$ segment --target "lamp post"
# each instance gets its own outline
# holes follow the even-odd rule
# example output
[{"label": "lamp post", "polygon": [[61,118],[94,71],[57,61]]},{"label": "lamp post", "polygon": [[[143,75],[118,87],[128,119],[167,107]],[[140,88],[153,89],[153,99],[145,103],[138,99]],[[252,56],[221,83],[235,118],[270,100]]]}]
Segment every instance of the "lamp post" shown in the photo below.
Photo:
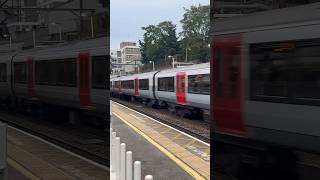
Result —
[{"label": "lamp post", "polygon": [[59,38],[61,42],[62,40],[62,29],[60,24],[58,23],[52,22],[51,24],[55,26],[58,26],[59,32]]},{"label": "lamp post", "polygon": [[175,66],[174,56],[173,58],[173,56],[168,56],[168,58],[172,58],[172,68],[176,67]]},{"label": "lamp post", "polygon": [[188,62],[188,50],[189,50],[191,49],[187,47],[186,50],[185,62]]},{"label": "lamp post", "polygon": [[154,61],[149,61],[149,63],[152,63],[153,71],[155,71],[155,66]]}]

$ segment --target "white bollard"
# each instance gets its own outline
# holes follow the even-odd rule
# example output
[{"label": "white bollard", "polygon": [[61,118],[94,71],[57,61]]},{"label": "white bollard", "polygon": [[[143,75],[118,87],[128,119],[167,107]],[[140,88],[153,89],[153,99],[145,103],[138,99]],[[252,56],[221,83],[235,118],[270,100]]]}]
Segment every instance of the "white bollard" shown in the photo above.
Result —
[{"label": "white bollard", "polygon": [[111,144],[112,148],[112,154],[111,159],[113,167],[114,172],[116,169],[116,163],[117,165],[116,158],[116,132],[112,132],[112,140]]},{"label": "white bollard", "polygon": [[146,175],[145,178],[145,180],[153,180],[153,176],[151,175]]},{"label": "white bollard", "polygon": [[110,144],[109,157],[110,167],[110,171],[113,172],[113,162],[115,161],[112,161],[113,148],[112,144],[113,140],[112,134],[113,130],[114,129],[110,128],[110,132],[109,137],[110,135],[110,142],[109,140]]},{"label": "white bollard", "polygon": [[126,154],[126,180],[132,180],[132,152],[130,151],[129,150]]},{"label": "white bollard", "polygon": [[116,149],[115,147],[116,151],[116,162],[115,160],[116,166],[116,180],[120,180],[120,164],[121,166],[120,161],[120,137],[116,137]]},{"label": "white bollard", "polygon": [[121,143],[121,148],[120,152],[121,156],[120,157],[120,165],[121,163],[120,170],[120,180],[125,180],[126,176],[126,156],[125,158],[126,152],[126,147],[125,143]]},{"label": "white bollard", "polygon": [[139,161],[135,161],[134,164],[134,180],[141,180],[141,162]]}]

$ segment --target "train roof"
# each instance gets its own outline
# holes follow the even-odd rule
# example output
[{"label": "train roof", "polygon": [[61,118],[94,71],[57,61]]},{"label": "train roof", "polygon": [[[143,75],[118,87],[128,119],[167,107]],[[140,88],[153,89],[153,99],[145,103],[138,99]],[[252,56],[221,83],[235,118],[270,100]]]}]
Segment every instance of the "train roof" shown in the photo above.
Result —
[{"label": "train roof", "polygon": [[215,20],[212,23],[212,28],[211,33],[212,35],[227,34],[245,32],[253,30],[266,29],[264,28],[278,26],[279,28],[285,26],[295,26],[303,24],[320,24],[320,3],[314,3],[305,5],[287,8],[278,9],[274,10],[266,11],[233,17]]},{"label": "train roof", "polygon": [[127,76],[123,76],[119,77],[110,78],[110,80],[116,80],[120,79],[123,80],[132,79],[134,77],[138,77],[136,76],[143,77],[147,77],[156,73],[157,72],[162,73],[166,73],[182,71],[203,69],[206,68],[210,68],[210,63],[200,63],[202,64],[197,64],[184,67],[175,68],[173,69],[169,69],[158,71],[149,72],[145,73],[131,75]]}]

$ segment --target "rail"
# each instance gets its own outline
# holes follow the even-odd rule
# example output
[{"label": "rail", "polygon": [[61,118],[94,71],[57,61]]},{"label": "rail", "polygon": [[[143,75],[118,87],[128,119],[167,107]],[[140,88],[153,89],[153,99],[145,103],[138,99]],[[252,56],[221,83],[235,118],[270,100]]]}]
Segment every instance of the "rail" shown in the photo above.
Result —
[{"label": "rail", "polygon": [[0,122],[0,180],[7,180],[7,125],[3,123]]}]

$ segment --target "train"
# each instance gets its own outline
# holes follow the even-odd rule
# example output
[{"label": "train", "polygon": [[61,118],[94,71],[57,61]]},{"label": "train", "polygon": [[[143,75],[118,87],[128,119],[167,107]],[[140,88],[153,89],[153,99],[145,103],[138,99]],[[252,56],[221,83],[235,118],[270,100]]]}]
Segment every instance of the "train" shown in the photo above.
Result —
[{"label": "train", "polygon": [[181,116],[188,116],[197,117],[200,119],[209,120],[210,98],[210,63],[202,63],[188,66],[144,73],[118,77],[110,78],[111,89],[110,89],[113,96],[125,96],[139,100],[153,107],[162,108],[167,108],[172,112],[176,113]]},{"label": "train", "polygon": [[[211,61],[211,99],[212,141],[225,142],[248,147],[260,147],[267,151],[271,149],[279,149],[272,152],[279,152],[285,149],[288,155],[300,151],[320,153],[320,63],[319,59],[320,55],[320,2],[307,5],[273,10],[223,19],[218,19],[212,22],[212,30],[210,35],[212,44],[211,49],[212,56]],[[280,156],[273,156],[279,159]]]},{"label": "train", "polygon": [[0,54],[0,100],[9,107],[28,106],[28,104],[44,103],[69,108],[75,110],[81,110],[105,115],[108,111],[108,101],[109,89],[107,81],[109,68],[108,66],[109,56],[109,37],[100,37],[95,39],[82,40],[44,47],[40,47],[31,49],[8,51]]}]

